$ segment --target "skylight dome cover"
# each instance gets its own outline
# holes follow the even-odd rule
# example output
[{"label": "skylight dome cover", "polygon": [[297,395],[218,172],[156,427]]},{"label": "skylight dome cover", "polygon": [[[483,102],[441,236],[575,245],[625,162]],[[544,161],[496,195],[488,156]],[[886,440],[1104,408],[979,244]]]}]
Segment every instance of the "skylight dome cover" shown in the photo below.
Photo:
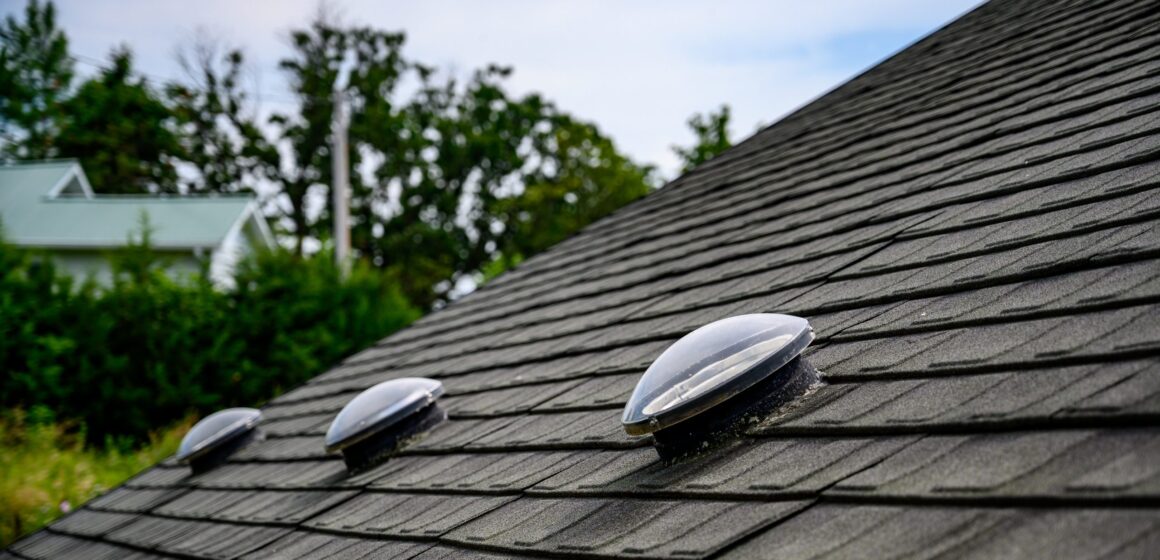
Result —
[{"label": "skylight dome cover", "polygon": [[325,437],[326,452],[333,453],[358,443],[407,419],[431,405],[444,391],[442,383],[434,379],[412,377],[389,380],[378,384],[362,392],[348,403],[334,419]]},{"label": "skylight dome cover", "polygon": [[644,435],[669,427],[709,409],[763,380],[801,354],[814,338],[809,322],[800,317],[778,314],[747,314],[723,319],[701,327],[678,340],[656,359],[641,378],[625,407],[622,422],[627,433],[634,435]]},{"label": "skylight dome cover", "polygon": [[179,446],[176,458],[180,464],[189,464],[202,458],[252,432],[262,417],[260,411],[252,408],[231,408],[216,412],[198,422],[185,436]]}]

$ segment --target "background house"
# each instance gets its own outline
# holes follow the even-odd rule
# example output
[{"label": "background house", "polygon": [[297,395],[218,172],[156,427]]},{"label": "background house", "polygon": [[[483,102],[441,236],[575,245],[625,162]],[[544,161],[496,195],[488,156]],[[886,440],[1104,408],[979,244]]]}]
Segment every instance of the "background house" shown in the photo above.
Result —
[{"label": "background house", "polygon": [[142,216],[146,216],[152,231],[152,245],[168,261],[170,273],[179,277],[195,273],[208,261],[210,276],[217,284],[229,284],[235,263],[258,247],[271,248],[276,243],[252,195],[197,197],[94,195],[80,164],[71,160],[0,166],[0,220],[5,241],[14,245],[46,251],[74,277],[92,276],[102,284],[112,280],[106,253],[141,237]]}]

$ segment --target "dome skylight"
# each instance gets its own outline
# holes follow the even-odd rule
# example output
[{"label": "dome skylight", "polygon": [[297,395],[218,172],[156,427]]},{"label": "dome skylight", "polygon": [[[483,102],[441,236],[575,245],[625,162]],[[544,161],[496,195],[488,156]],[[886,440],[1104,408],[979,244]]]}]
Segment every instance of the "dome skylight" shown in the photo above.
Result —
[{"label": "dome skylight", "polygon": [[[812,367],[788,367],[813,340],[814,334],[807,320],[799,317],[777,314],[750,314],[726,318],[701,327],[683,337],[668,348],[654,361],[639,381],[624,410],[622,422],[627,433],[634,435],[655,434],[659,450],[676,430],[686,434],[681,439],[698,439],[699,425],[713,419],[714,431],[722,426],[716,420],[723,415],[730,418],[744,412],[751,412],[751,404],[761,403],[763,408],[783,403],[803,392],[817,377]],[[752,389],[759,394],[736,398]]]},{"label": "dome skylight", "polygon": [[325,439],[325,448],[328,453],[341,452],[348,467],[352,470],[360,470],[371,466],[403,446],[409,438],[428,430],[446,418],[446,413],[436,405],[436,399],[443,394],[442,382],[425,378],[401,378],[382,382],[360,393],[341,410],[328,429]]},{"label": "dome skylight", "polygon": [[179,446],[176,458],[179,463],[190,465],[194,473],[204,472],[223,462],[230,455],[253,440],[258,434],[256,427],[261,418],[261,412],[252,408],[231,408],[216,412],[198,422],[185,436]]}]

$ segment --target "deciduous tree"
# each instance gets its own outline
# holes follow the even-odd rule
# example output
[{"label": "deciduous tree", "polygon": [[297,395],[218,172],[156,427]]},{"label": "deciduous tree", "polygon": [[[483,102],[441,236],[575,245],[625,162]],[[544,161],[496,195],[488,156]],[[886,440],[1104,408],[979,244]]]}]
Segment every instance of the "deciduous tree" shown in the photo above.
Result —
[{"label": "deciduous tree", "polygon": [[68,41],[64,32],[56,26],[56,9],[50,1],[42,5],[38,0],[30,0],[25,8],[23,21],[9,15],[0,27],[0,143],[0,155],[16,159],[42,159],[58,156],[56,141],[63,112],[62,103],[68,94],[73,77],[73,60],[68,53]]},{"label": "deciduous tree", "polygon": [[178,192],[176,165],[184,154],[175,126],[174,114],[146,80],[133,71],[131,54],[126,46],[111,52],[109,66],[79,85],[75,93],[64,103],[57,146],[59,156],[78,158],[84,167],[95,192],[115,194],[155,192]]},{"label": "deciduous tree", "polygon": [[696,137],[693,145],[687,148],[679,146],[671,147],[682,161],[682,173],[687,172],[718,155],[732,146],[729,130],[731,115],[730,106],[722,105],[717,112],[710,112],[703,114],[695,114],[687,120],[687,124]]},{"label": "deciduous tree", "polygon": [[195,171],[183,180],[182,191],[197,193],[225,193],[252,191],[262,175],[262,164],[271,158],[272,149],[259,123],[256,110],[242,82],[245,76],[245,63],[242,50],[228,47],[208,34],[203,33],[179,52],[178,61],[188,77],[188,82],[167,84],[166,94],[178,123],[179,135],[186,161]]}]

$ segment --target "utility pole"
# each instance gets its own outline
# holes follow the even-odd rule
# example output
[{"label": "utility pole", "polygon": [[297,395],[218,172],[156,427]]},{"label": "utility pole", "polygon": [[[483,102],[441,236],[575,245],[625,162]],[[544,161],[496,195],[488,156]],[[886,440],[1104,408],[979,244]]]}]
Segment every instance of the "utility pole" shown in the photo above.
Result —
[{"label": "utility pole", "polygon": [[333,179],[332,190],[333,197],[334,249],[336,263],[344,276],[348,275],[351,266],[350,257],[349,179],[348,134],[348,123],[345,111],[345,102],[341,90],[336,90],[333,95],[332,153],[332,175]]}]

